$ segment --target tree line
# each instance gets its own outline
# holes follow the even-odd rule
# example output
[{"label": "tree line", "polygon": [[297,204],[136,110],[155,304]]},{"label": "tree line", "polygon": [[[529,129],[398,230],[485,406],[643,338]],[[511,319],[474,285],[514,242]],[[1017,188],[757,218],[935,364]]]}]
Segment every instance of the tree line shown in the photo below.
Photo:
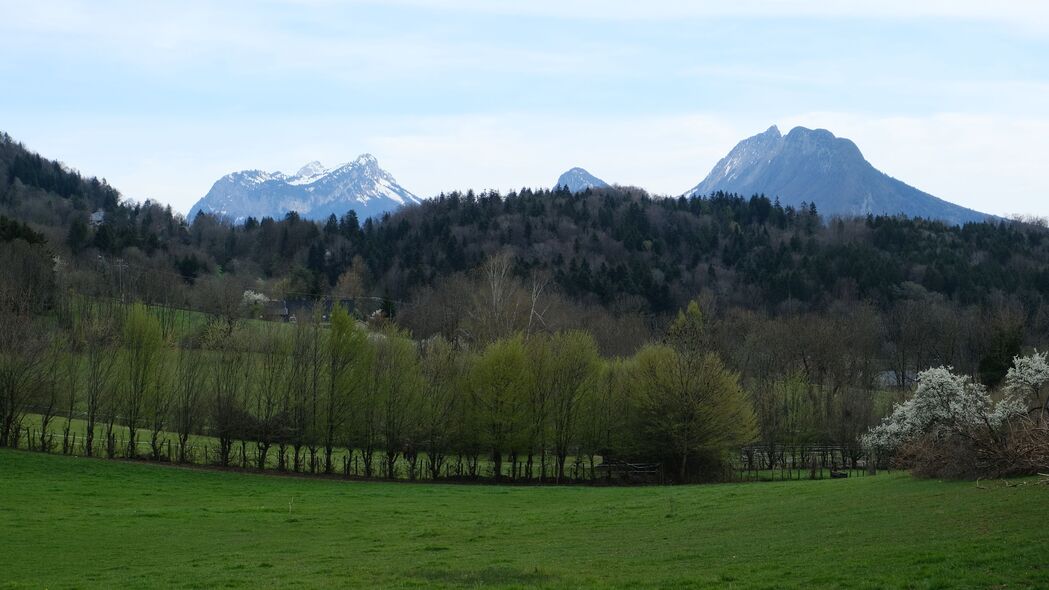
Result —
[{"label": "tree line", "polygon": [[[619,457],[660,464],[675,478],[709,477],[724,471],[728,445],[716,452],[687,446],[690,430],[715,420],[670,412],[689,398],[640,395],[638,391],[675,391],[659,378],[681,372],[682,360],[666,357],[671,334],[663,327],[622,323],[607,326],[566,301],[540,275],[525,283],[514,273],[511,253],[492,256],[434,305],[403,310],[394,320],[380,317],[370,331],[400,345],[371,364],[376,335],[365,338],[355,362],[339,369],[368,392],[392,392],[392,401],[360,406],[372,420],[363,424],[355,417],[323,423],[328,408],[343,408],[332,387],[343,380],[321,364],[322,350],[335,319],[304,314],[296,325],[254,321],[254,302],[233,282],[202,279],[197,288],[207,295],[206,320],[180,332],[174,321],[180,312],[161,306],[142,307],[162,342],[159,353],[130,355],[127,343],[139,340],[124,329],[127,306],[119,299],[86,299],[69,276],[57,271],[46,245],[17,238],[0,243],[4,274],[3,290],[10,321],[5,359],[40,359],[45,350],[64,350],[77,381],[65,389],[84,393],[64,407],[57,402],[56,386],[10,387],[3,416],[13,426],[29,409],[52,421],[61,406],[90,422],[90,451],[108,455],[136,453],[141,440],[116,439],[129,422],[152,432],[149,455],[160,457],[164,431],[176,432],[177,445],[166,457],[189,460],[195,433],[210,433],[219,441],[212,458],[221,463],[253,464],[291,470],[337,469],[340,457],[352,457],[362,474],[374,476],[392,470],[417,477],[432,458],[450,475],[480,477],[499,461],[499,475],[560,473],[569,455],[576,473],[596,460]],[[695,307],[707,313],[689,349],[712,355],[706,371],[724,370],[744,393],[743,427],[754,429],[749,440],[726,431],[738,444],[755,440],[766,446],[760,469],[780,469],[817,446],[835,445],[855,468],[866,453],[858,438],[885,413],[922,368],[939,363],[956,365],[982,381],[1000,380],[1022,342],[1025,314],[1005,307],[988,316],[976,307],[960,318],[936,298],[901,303],[887,316],[868,303],[838,304],[824,311],[772,316],[740,309],[719,309],[717,300],[703,297]],[[524,410],[546,416],[545,395],[527,405],[518,394],[505,398],[480,395],[477,374],[504,380],[508,391],[539,391],[535,373],[483,373],[489,353],[506,357],[492,366],[548,371],[545,359],[574,358],[564,353],[541,354],[538,341],[557,350],[566,334],[588,352],[586,388],[593,404],[595,388],[607,396],[583,412],[561,416],[559,437],[519,416]],[[387,454],[392,438],[375,424],[387,415],[420,418],[417,394],[402,398],[400,392],[420,390],[457,392],[457,431],[432,429],[433,440],[407,428],[399,453]],[[184,401],[165,413],[146,412],[141,404],[116,404],[117,378],[140,383],[154,372]],[[482,408],[507,410],[508,423],[487,421],[484,431],[502,443],[475,443],[470,452],[454,434],[480,427],[476,417]],[[431,364],[421,343],[433,342],[459,359],[420,381],[411,376]],[[608,354],[598,343],[601,330],[642,344],[625,353]],[[260,402],[243,389],[252,380],[270,381],[268,401]],[[36,375],[59,375],[60,362],[14,364],[10,367],[35,366]],[[16,390],[47,392],[47,403],[18,396]],[[455,439],[456,445],[436,450],[419,441]],[[324,444],[308,441],[303,432],[316,432],[325,423]],[[606,420],[602,445],[594,445],[597,419]],[[425,319],[432,328],[409,334],[404,327]],[[261,344],[271,342],[283,354],[265,354]],[[8,426],[7,440],[22,435],[19,427]],[[663,418],[676,420],[661,430],[652,425]],[[61,343],[35,346],[41,335]],[[388,385],[394,377],[408,379],[404,387]],[[131,364],[126,370],[112,367],[122,357]],[[136,278],[113,274],[117,282],[133,283]],[[580,430],[567,444],[563,432]],[[398,413],[401,401],[413,410]],[[567,446],[574,449],[556,465]],[[366,330],[349,339],[359,343]],[[352,438],[344,431],[361,427]],[[617,375],[603,381],[593,375]],[[393,418],[391,429],[405,423]],[[453,469],[444,458],[455,456]],[[392,469],[383,457],[394,457]]]},{"label": "tree line", "polygon": [[61,312],[48,330],[48,320],[4,309],[0,375],[0,446],[19,446],[28,414],[39,414],[39,440],[21,442],[24,446],[69,452],[71,423],[84,420],[83,454],[188,461],[196,434],[215,440],[211,461],[220,466],[236,465],[295,472],[344,473],[352,460],[364,477],[442,478],[451,477],[554,482],[596,477],[596,464],[614,457],[660,462],[672,481],[721,479],[735,450],[755,436],[753,411],[736,375],[707,347],[702,315],[695,302],[677,315],[663,342],[648,344],[631,358],[603,359],[592,337],[584,331],[514,333],[474,348],[435,337],[419,342],[389,322],[370,330],[338,306],[325,324],[306,318],[294,325],[209,321],[197,340],[176,342],[164,338],[159,318],[149,307],[80,300]]}]

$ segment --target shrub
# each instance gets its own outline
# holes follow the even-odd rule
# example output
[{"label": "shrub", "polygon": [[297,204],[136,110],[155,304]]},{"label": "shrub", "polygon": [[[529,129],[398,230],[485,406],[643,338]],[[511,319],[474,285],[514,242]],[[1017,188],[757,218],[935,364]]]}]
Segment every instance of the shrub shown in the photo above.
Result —
[{"label": "shrub", "polygon": [[1008,371],[1000,400],[993,400],[985,387],[968,378],[954,374],[949,366],[930,369],[919,374],[917,387],[911,399],[894,406],[892,414],[862,437],[861,441],[868,450],[881,454],[887,453],[919,475],[934,477],[974,477],[1016,475],[1032,473],[1049,465],[1049,439],[1040,391],[1049,379],[1049,369],[1045,354],[1036,352],[1030,357],[1015,357],[1013,367]]}]

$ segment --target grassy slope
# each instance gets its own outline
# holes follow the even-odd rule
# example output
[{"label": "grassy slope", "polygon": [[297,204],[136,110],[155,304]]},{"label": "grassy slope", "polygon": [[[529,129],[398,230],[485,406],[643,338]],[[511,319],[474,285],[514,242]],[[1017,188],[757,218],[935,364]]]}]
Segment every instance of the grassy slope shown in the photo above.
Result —
[{"label": "grassy slope", "polygon": [[412,587],[498,585],[703,587],[716,584],[732,587],[1032,587],[1049,579],[1044,552],[1049,535],[1043,516],[1049,508],[1049,489],[1032,483],[1017,487],[924,481],[899,475],[807,482],[635,488],[536,488],[343,482],[216,472],[0,450],[0,587],[150,587],[401,586]]}]

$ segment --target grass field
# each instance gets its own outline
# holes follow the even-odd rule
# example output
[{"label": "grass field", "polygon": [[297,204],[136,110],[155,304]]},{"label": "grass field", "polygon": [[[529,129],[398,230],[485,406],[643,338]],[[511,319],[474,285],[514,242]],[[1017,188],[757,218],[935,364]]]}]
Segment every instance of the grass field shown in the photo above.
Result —
[{"label": "grass field", "polygon": [[211,471],[0,450],[0,587],[55,588],[94,587],[466,587],[487,586],[532,587],[840,587],[863,588],[1045,587],[1049,580],[1047,559],[1049,488],[1027,480],[1012,484],[926,481],[898,475],[820,481],[643,488],[521,487],[349,482]]}]

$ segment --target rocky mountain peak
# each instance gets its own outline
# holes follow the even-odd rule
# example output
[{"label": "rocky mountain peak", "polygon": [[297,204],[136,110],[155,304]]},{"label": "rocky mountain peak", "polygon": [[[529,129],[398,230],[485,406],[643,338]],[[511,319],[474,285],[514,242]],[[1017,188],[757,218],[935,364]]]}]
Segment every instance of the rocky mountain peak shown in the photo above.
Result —
[{"label": "rocky mountain peak", "polygon": [[719,191],[744,195],[763,194],[770,198],[779,198],[784,205],[799,206],[803,203],[815,203],[819,211],[826,216],[898,215],[936,219],[956,224],[987,219],[987,215],[947,202],[890,177],[874,168],[863,156],[857,145],[849,139],[837,137],[826,129],[793,128],[785,135],[781,135],[777,127],[773,126],[764,132],[740,141],[726,156],[718,162],[702,182],[685,194],[692,195],[707,195]]},{"label": "rocky mountain peak", "polygon": [[606,188],[610,185],[604,181],[594,176],[584,169],[580,167],[573,167],[561,175],[555,184],[555,188],[567,187],[569,191],[575,193],[584,191],[589,188]]}]

